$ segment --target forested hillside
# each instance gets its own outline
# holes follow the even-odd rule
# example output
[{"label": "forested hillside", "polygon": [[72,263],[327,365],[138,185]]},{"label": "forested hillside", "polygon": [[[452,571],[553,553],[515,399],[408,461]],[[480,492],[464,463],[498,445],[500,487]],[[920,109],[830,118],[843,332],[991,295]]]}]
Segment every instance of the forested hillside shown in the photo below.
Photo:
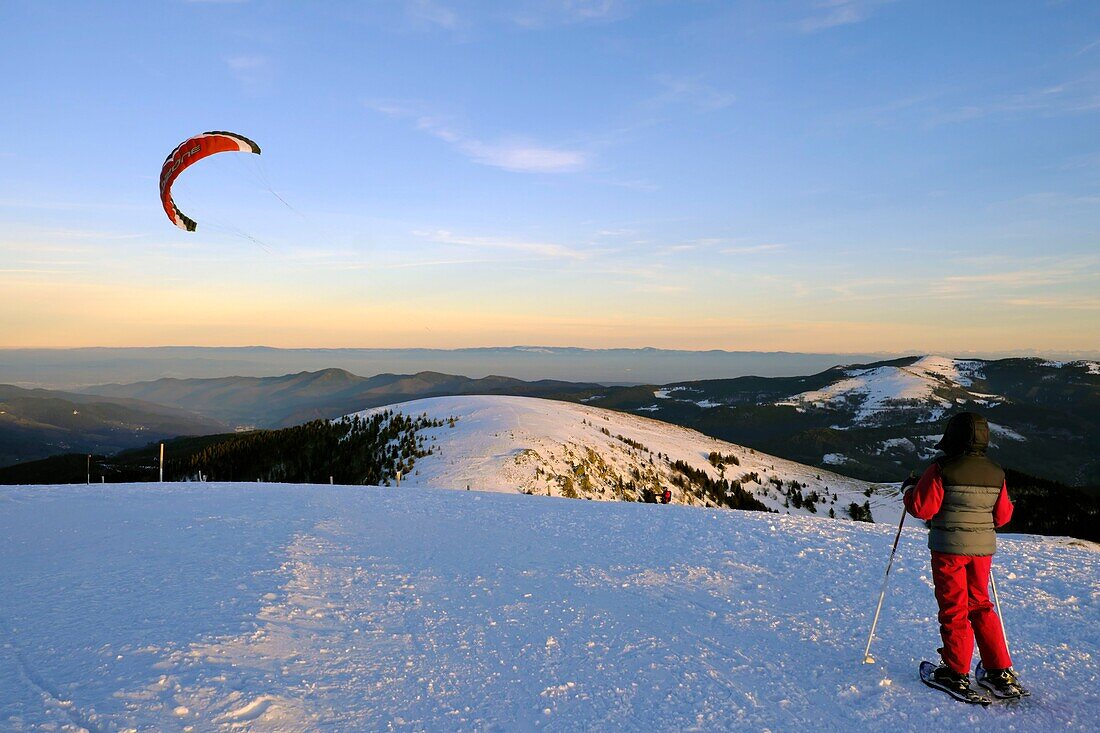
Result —
[{"label": "forested hillside", "polygon": [[[327,483],[385,485],[395,480],[398,472],[411,473],[416,460],[432,453],[432,448],[418,430],[442,425],[442,421],[384,411],[368,416],[358,416],[336,421],[314,421],[291,428],[173,440],[166,443],[165,479],[170,481],[197,480]],[[158,478],[158,445],[154,444],[142,449],[124,452],[113,456],[70,454],[0,469],[0,484],[97,482],[148,481]]]}]

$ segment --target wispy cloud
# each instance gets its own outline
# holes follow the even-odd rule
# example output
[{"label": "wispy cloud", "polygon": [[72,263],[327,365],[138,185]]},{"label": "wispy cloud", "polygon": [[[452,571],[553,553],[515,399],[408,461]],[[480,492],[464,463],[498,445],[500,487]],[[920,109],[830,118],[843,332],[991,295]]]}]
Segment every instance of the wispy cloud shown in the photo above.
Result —
[{"label": "wispy cloud", "polygon": [[1081,48],[1076,54],[1078,56],[1084,55],[1100,47],[1100,38],[1097,39]]},{"label": "wispy cloud", "polygon": [[637,292],[659,295],[672,295],[686,293],[690,290],[687,286],[674,284],[662,283],[637,283],[632,288]]},{"label": "wispy cloud", "polygon": [[[734,255],[747,254],[759,254],[779,252],[786,249],[786,245],[777,243],[749,244],[736,244],[737,238],[715,237],[703,237],[659,246],[653,252],[659,255],[673,255],[696,251],[716,252],[720,254]],[[639,245],[650,244],[642,239],[633,243]]]},{"label": "wispy cloud", "polygon": [[[900,278],[880,276],[878,277],[861,277],[837,282],[819,283],[818,287],[828,295],[827,300],[831,303],[849,303],[879,300],[888,297],[895,299],[909,295],[915,298],[922,297],[918,292],[901,289],[899,297],[899,286],[904,284]],[[805,295],[809,289],[805,287],[800,294]]]},{"label": "wispy cloud", "polygon": [[568,150],[545,147],[523,138],[511,138],[491,143],[473,139],[459,139],[455,144],[459,150],[476,162],[516,172],[534,172],[553,173],[578,171],[585,167],[587,161],[584,153],[574,150]]},{"label": "wispy cloud", "polygon": [[1090,296],[1076,297],[1072,296],[1064,297],[1018,298],[1011,298],[1004,301],[1008,305],[1033,308],[1061,309],[1072,310],[1100,310],[1100,297]]},{"label": "wispy cloud", "polygon": [[433,27],[453,31],[466,30],[477,26],[500,25],[534,31],[584,24],[607,23],[621,19],[631,14],[638,4],[629,0],[512,0],[500,3],[472,3],[453,0],[396,0],[401,10],[410,21],[422,27]]},{"label": "wispy cloud", "polygon": [[[998,296],[1023,302],[1036,298],[1043,300],[1051,300],[1049,289],[1058,287],[1066,298],[1076,297],[1073,291],[1083,288],[1096,288],[1093,284],[1100,280],[1100,257],[1088,255],[1019,260],[1014,269],[996,269],[999,261],[961,258],[954,261],[956,270],[962,270],[964,274],[948,275],[930,284],[928,290],[942,297]],[[1038,295],[1034,293],[1038,288],[1048,291]]]},{"label": "wispy cloud", "polygon": [[523,28],[536,29],[583,23],[608,22],[625,17],[631,10],[631,6],[621,0],[519,0],[513,3],[505,16],[507,20]]},{"label": "wispy cloud", "polygon": [[414,235],[426,240],[442,244],[480,249],[505,250],[523,253],[546,259],[558,259],[581,260],[587,259],[591,254],[567,246],[555,243],[525,241],[506,238],[460,235],[447,230],[439,229],[435,230],[418,230],[413,232]]},{"label": "wispy cloud", "polygon": [[236,55],[226,59],[225,62],[231,74],[249,94],[257,94],[265,92],[271,88],[273,80],[272,67],[269,57],[261,55]]},{"label": "wispy cloud", "polygon": [[846,127],[852,124],[861,123],[876,125],[891,123],[907,115],[928,115],[928,110],[947,95],[948,89],[939,91],[913,94],[862,107],[845,108],[827,117],[840,127]]},{"label": "wispy cloud", "polygon": [[372,260],[327,260],[310,263],[311,269],[341,272],[396,270],[439,267],[449,267],[467,265],[484,265],[488,264],[504,266],[516,264],[514,260],[500,257],[495,258],[485,257],[457,257],[453,258],[418,258],[396,261]]},{"label": "wispy cloud", "polygon": [[654,182],[644,179],[627,179],[605,178],[598,178],[598,182],[606,185],[635,191],[646,192],[652,192],[660,190],[660,186]]},{"label": "wispy cloud", "polygon": [[893,0],[819,0],[814,3],[810,14],[800,22],[800,27],[803,32],[811,33],[864,21],[880,6]]},{"label": "wispy cloud", "polygon": [[843,127],[858,123],[880,126],[901,122],[914,122],[932,128],[968,123],[992,117],[1033,115],[1051,117],[1100,111],[1100,76],[1084,76],[1074,79],[1040,85],[1017,91],[987,93],[983,90],[943,88],[906,96],[872,105],[845,110],[829,116],[835,124]]},{"label": "wispy cloud", "polygon": [[638,229],[627,227],[605,227],[595,231],[594,236],[601,238],[611,238],[634,237],[638,236]]},{"label": "wispy cloud", "polygon": [[146,234],[134,233],[120,233],[88,229],[73,229],[43,229],[35,231],[35,236],[48,239],[81,240],[126,240],[144,238]]},{"label": "wispy cloud", "polygon": [[55,268],[0,268],[0,273],[7,274],[45,274],[63,272],[63,269],[54,267]]},{"label": "wispy cloud", "polygon": [[588,163],[588,154],[580,150],[548,146],[521,136],[507,136],[496,140],[488,141],[466,135],[439,118],[417,112],[404,105],[385,101],[366,103],[369,108],[395,118],[413,120],[415,128],[448,144],[474,162],[515,172],[556,173],[574,172],[584,169]]},{"label": "wispy cloud", "polygon": [[985,100],[933,113],[929,121],[932,126],[962,123],[994,115],[1017,114],[1061,115],[1095,111],[1100,109],[1100,77],[1085,77],[1042,86],[1014,93],[991,97]]},{"label": "wispy cloud", "polygon": [[0,208],[27,209],[58,211],[100,211],[104,210],[127,211],[145,211],[146,207],[139,204],[122,204],[115,202],[88,202],[52,201],[35,198],[33,199],[0,199]]},{"label": "wispy cloud", "polygon": [[649,106],[656,107],[679,103],[705,110],[716,110],[731,106],[737,99],[733,93],[717,89],[696,78],[674,76],[670,74],[660,74],[653,78],[661,88],[660,92],[649,101]]},{"label": "wispy cloud", "polygon": [[1080,275],[1072,270],[1064,269],[1023,269],[1021,270],[963,275],[945,276],[940,285],[944,292],[955,292],[961,287],[978,286],[1004,286],[1008,287],[1031,286],[1045,286],[1066,283],[1080,279]]},{"label": "wispy cloud", "polygon": [[1093,152],[1085,154],[1072,156],[1066,159],[1059,167],[1062,170],[1070,170],[1094,168],[1100,168],[1100,152]]},{"label": "wispy cloud", "polygon": [[[427,259],[393,263],[389,263],[378,266],[378,269],[390,270],[395,269],[412,269],[426,267],[448,267],[466,265],[483,265],[487,264],[500,265],[510,264],[508,260],[497,258],[449,258],[445,259]],[[365,266],[359,269],[369,269]]]},{"label": "wispy cloud", "polygon": [[463,25],[462,20],[456,11],[451,8],[433,0],[412,0],[406,3],[406,11],[410,17],[417,21],[450,30],[455,30]]},{"label": "wispy cloud", "polygon": [[754,254],[774,252],[778,252],[786,249],[786,245],[778,243],[766,243],[762,244],[727,247],[720,250],[722,254]]},{"label": "wispy cloud", "polygon": [[1093,206],[1100,204],[1100,194],[1073,194],[1056,191],[1043,191],[1025,194],[991,204],[990,208],[1005,208],[1017,211],[1022,207],[1040,207],[1047,209],[1052,207]]}]

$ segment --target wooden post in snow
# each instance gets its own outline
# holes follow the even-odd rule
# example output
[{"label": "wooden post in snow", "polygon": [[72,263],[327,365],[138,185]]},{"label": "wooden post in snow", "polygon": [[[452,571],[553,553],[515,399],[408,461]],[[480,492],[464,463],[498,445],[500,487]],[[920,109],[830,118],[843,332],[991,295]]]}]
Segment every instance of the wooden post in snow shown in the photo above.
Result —
[{"label": "wooden post in snow", "polygon": [[159,481],[162,482],[164,481],[164,442],[160,443],[159,464]]}]

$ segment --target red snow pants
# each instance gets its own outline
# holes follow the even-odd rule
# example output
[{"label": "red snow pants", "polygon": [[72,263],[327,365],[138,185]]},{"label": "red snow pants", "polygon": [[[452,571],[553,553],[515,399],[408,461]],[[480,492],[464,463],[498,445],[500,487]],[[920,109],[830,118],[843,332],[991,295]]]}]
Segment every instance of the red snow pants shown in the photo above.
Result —
[{"label": "red snow pants", "polygon": [[965,556],[932,551],[931,565],[936,597],[939,609],[938,617],[943,645],[941,656],[946,665],[958,674],[969,674],[974,644],[976,638],[982,664],[987,669],[1003,669],[1012,666],[1005,642],[1002,626],[988,595],[989,580],[992,556]]}]

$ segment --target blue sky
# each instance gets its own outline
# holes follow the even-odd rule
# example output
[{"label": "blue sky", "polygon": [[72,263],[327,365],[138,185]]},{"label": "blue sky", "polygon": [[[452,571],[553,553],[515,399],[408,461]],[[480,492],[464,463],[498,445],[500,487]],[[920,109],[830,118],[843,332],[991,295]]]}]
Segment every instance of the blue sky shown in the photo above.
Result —
[{"label": "blue sky", "polygon": [[[1100,5],[1090,2],[617,2],[613,0],[339,2],[7,2],[0,4],[0,95],[0,307],[0,346],[154,345],[457,346],[532,344],[822,351],[1097,352],[1100,339]],[[183,173],[176,187],[176,203],[200,224],[195,234],[173,228],[158,205],[156,181],[163,158],[182,139],[211,128],[233,130],[259,142],[263,155],[216,155]]]}]

